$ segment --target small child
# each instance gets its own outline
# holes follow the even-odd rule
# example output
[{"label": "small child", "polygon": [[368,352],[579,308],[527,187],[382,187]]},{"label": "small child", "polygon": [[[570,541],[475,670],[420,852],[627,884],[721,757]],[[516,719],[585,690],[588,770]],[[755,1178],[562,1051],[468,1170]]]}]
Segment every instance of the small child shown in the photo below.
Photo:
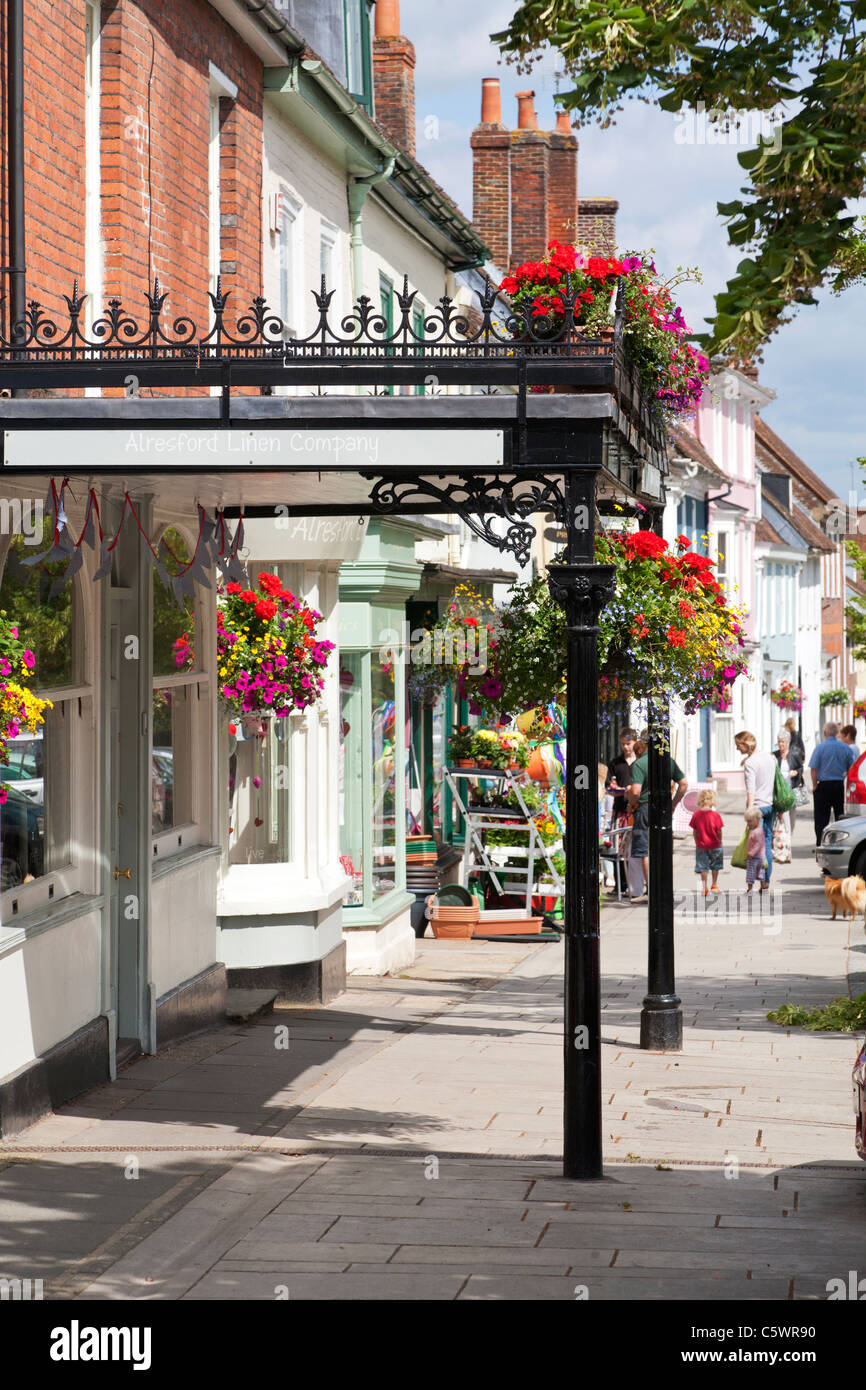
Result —
[{"label": "small child", "polygon": [[717,877],[723,866],[722,835],[723,821],[716,808],[716,796],[714,790],[706,788],[698,794],[697,809],[689,820],[695,840],[696,852],[695,872],[701,876],[704,897],[709,894],[708,875],[712,874],[712,891],[718,894]]},{"label": "small child", "polygon": [[746,892],[751,893],[754,882],[759,881],[761,893],[765,888],[765,878],[766,846],[761,811],[755,807],[745,811],[744,819],[749,829],[746,849],[747,861]]}]

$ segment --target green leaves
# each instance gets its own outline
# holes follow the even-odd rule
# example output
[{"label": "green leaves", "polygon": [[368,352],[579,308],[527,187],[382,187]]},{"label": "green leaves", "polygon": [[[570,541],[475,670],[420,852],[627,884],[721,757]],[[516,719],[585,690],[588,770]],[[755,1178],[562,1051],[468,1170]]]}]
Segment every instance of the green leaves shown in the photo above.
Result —
[{"label": "green leaves", "polygon": [[607,5],[595,0],[529,0],[517,7],[509,28],[493,36],[509,60],[529,65],[547,43],[558,49],[572,85],[563,102],[581,120],[608,123],[624,98],[653,99],[662,110],[677,113],[682,108],[769,112],[786,101],[794,113],[766,139],[739,154],[739,163],[749,178],[742,198],[718,204],[732,245],[747,247],[752,253],[716,300],[716,312],[706,341],[710,351],[751,358],[800,304],[815,303],[815,292],[827,283],[837,293],[866,274],[866,243],[862,234],[852,236],[847,207],[866,192],[866,33],[866,0],[841,5],[830,0],[750,0],[681,0],[678,4],[649,0],[643,5]]}]

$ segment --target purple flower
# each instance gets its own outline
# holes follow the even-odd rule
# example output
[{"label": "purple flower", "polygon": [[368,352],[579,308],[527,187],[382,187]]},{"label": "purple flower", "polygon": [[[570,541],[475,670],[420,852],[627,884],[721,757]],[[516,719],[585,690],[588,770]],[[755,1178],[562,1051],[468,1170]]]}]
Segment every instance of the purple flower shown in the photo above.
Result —
[{"label": "purple flower", "polygon": [[31,670],[35,667],[35,657],[32,651],[28,647],[23,654],[23,662],[26,667]]}]

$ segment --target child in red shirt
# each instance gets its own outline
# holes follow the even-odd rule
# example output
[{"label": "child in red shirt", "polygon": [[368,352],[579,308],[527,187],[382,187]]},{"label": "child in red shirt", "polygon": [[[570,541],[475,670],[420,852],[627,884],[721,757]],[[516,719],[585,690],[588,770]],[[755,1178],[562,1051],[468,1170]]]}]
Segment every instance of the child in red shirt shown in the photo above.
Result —
[{"label": "child in red shirt", "polygon": [[690,820],[696,847],[696,859],[695,870],[701,877],[704,897],[709,894],[708,875],[712,875],[712,891],[718,894],[717,877],[723,866],[722,835],[723,821],[716,808],[716,795],[712,789],[704,789],[698,794],[697,808]]}]

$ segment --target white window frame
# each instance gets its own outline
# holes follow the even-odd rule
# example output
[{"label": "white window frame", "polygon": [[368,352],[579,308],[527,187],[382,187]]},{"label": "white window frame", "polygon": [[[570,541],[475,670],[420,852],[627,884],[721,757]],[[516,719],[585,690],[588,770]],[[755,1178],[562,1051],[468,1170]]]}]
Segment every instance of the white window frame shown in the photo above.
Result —
[{"label": "white window frame", "polygon": [[[736,581],[733,564],[734,531],[726,526],[717,527],[716,536],[716,565],[719,582],[729,602],[734,601],[734,588]],[[720,558],[724,559],[724,574],[720,569]]]},{"label": "white window frame", "polygon": [[[206,732],[205,712],[209,706],[211,675],[202,657],[208,648],[206,639],[208,615],[206,609],[207,596],[213,591],[201,591],[197,586],[194,603],[196,669],[189,672],[176,672],[152,677],[152,691],[185,689],[189,701],[195,689],[196,697],[187,713],[188,724],[182,750],[190,795],[190,814],[187,820],[157,832],[151,831],[151,858],[157,864],[204,842],[203,827],[208,818],[207,792],[203,790],[202,779],[196,776],[196,766],[206,754],[203,742]],[[155,546],[157,551],[166,531],[171,528],[181,534],[191,556],[197,539],[183,523],[174,521],[161,524]],[[153,591],[162,582],[152,570]],[[172,738],[173,759],[177,752]],[[151,759],[153,754],[151,734]]]},{"label": "white window frame", "polygon": [[277,253],[280,293],[279,316],[284,326],[283,337],[287,339],[300,337],[303,311],[298,302],[298,291],[299,271],[303,264],[302,203],[285,186],[278,191],[282,214],[280,230],[277,234]]}]

